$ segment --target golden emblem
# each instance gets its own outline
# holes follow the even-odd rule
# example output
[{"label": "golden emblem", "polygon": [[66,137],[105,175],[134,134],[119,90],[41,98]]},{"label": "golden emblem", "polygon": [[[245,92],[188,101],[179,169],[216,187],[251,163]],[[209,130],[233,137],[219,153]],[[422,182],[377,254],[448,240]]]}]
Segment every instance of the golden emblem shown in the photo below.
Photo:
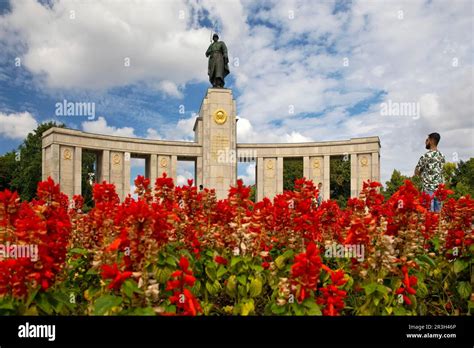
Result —
[{"label": "golden emblem", "polygon": [[319,169],[320,167],[320,161],[317,159],[313,161],[313,168],[315,169]]},{"label": "golden emblem", "polygon": [[121,159],[120,155],[116,153],[116,154],[113,155],[113,164],[115,165],[119,165],[121,163]]},{"label": "golden emblem", "polygon": [[160,166],[164,168],[167,167],[168,163],[167,158],[161,158],[160,162]]},{"label": "golden emblem", "polygon": [[214,120],[216,123],[221,125],[225,123],[227,119],[227,114],[225,110],[223,109],[217,109],[214,113]]},{"label": "golden emblem", "polygon": [[63,153],[63,158],[66,160],[71,160],[72,156],[72,153],[70,149],[65,149]]},{"label": "golden emblem", "polygon": [[268,170],[272,170],[274,167],[273,160],[268,160],[266,166]]},{"label": "golden emblem", "polygon": [[368,166],[368,160],[367,156],[363,156],[360,161],[362,167]]}]

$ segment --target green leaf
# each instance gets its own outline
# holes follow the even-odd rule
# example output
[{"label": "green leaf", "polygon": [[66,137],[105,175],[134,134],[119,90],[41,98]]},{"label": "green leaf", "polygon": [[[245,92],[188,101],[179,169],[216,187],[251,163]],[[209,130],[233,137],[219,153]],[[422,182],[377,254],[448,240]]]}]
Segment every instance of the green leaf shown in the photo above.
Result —
[{"label": "green leaf", "polygon": [[285,313],[286,310],[284,306],[279,306],[275,303],[273,303],[270,308],[273,314],[281,315],[281,314]]},{"label": "green leaf", "polygon": [[251,282],[250,284],[249,291],[251,297],[256,297],[260,295],[262,291],[263,283],[262,285],[262,280],[258,278],[254,278]]},{"label": "green leaf", "polygon": [[224,275],[227,271],[227,269],[222,265],[218,268],[217,273],[217,277],[218,279],[222,277],[222,275]]},{"label": "green leaf", "polygon": [[172,273],[172,271],[168,268],[160,268],[162,269],[158,269],[156,273],[156,277],[157,281],[161,284],[164,284],[169,278]]},{"label": "green leaf", "polygon": [[233,275],[228,278],[226,288],[228,294],[232,296],[235,296],[237,283],[237,277],[234,275]]},{"label": "green leaf", "polygon": [[433,259],[432,259],[427,255],[420,255],[422,256],[418,256],[418,260],[424,263],[428,264],[432,267],[436,267],[436,264]]},{"label": "green leaf", "polygon": [[280,268],[280,270],[284,268],[286,260],[286,257],[283,255],[279,255],[275,260],[275,265],[276,265],[279,270]]},{"label": "green leaf", "polygon": [[378,284],[376,287],[377,292],[378,292],[384,295],[388,293],[388,288],[385,286],[381,284]]},{"label": "green leaf", "polygon": [[8,301],[2,300],[0,303],[0,309],[10,309],[10,310],[14,309],[13,303],[10,301],[6,302]]},{"label": "green leaf", "polygon": [[115,296],[107,294],[100,297],[95,301],[94,306],[94,315],[105,315],[108,311],[114,307],[119,306],[122,302],[122,298]]},{"label": "green leaf", "polygon": [[366,295],[368,296],[376,291],[377,289],[378,284],[376,283],[371,283],[364,286],[363,287],[365,290]]},{"label": "green leaf", "polygon": [[218,295],[222,287],[221,287],[220,283],[216,280],[214,283],[206,282],[206,288],[210,295],[214,296]]},{"label": "green leaf", "polygon": [[131,279],[128,279],[123,283],[122,290],[128,298],[132,298],[134,292],[135,293],[139,293],[140,294],[144,292],[140,289],[139,289],[137,284],[135,280]]},{"label": "green leaf", "polygon": [[286,251],[281,255],[283,256],[287,259],[290,259],[292,256],[293,258],[294,252],[293,250],[288,250]]},{"label": "green leaf", "polygon": [[472,292],[472,288],[469,282],[465,281],[462,281],[458,283],[457,290],[462,299],[468,299]]},{"label": "green leaf", "polygon": [[304,307],[305,307],[308,309],[307,313],[308,315],[312,315],[321,316],[322,314],[322,313],[319,306],[316,303],[314,299],[309,298],[305,300],[302,303]]},{"label": "green leaf", "polygon": [[418,282],[417,285],[417,296],[421,298],[426,298],[424,297],[428,296],[429,292],[427,288],[425,283],[423,282]]},{"label": "green leaf", "polygon": [[47,297],[45,293],[41,293],[36,299],[36,305],[42,310],[49,315],[51,315],[53,311],[53,308]]},{"label": "green leaf", "polygon": [[406,308],[400,307],[393,307],[393,311],[394,315],[399,316],[403,316],[407,314],[406,310],[404,309]]},{"label": "green leaf", "polygon": [[74,248],[68,251],[72,254],[74,254],[86,255],[90,252],[86,249],[82,248]]},{"label": "green leaf", "polygon": [[210,280],[215,281],[217,277],[216,270],[214,263],[210,263],[207,267],[206,265],[205,271],[207,275]]},{"label": "green leaf", "polygon": [[152,307],[147,307],[143,308],[135,308],[133,311],[133,315],[144,316],[155,316],[156,314]]},{"label": "green leaf", "polygon": [[247,276],[244,274],[237,276],[237,279],[240,284],[245,285],[247,282]]},{"label": "green leaf", "polygon": [[230,264],[230,267],[233,267],[238,264],[241,260],[241,258],[239,257],[232,257]]},{"label": "green leaf", "polygon": [[169,266],[176,267],[177,264],[176,259],[171,256],[168,256],[167,258],[166,256],[165,263],[169,265]]},{"label": "green leaf", "polygon": [[36,296],[40,288],[38,287],[33,291],[32,291],[28,297],[26,304],[25,302],[25,307],[29,307],[31,303],[32,303]]},{"label": "green leaf", "polygon": [[245,300],[242,304],[241,310],[241,314],[242,316],[246,316],[253,312],[255,308],[254,307],[254,303],[253,299],[248,299],[250,300]]},{"label": "green leaf", "polygon": [[469,263],[461,259],[457,259],[454,263],[453,268],[454,268],[454,272],[457,274],[461,272],[466,268],[468,267]]},{"label": "green leaf", "polygon": [[262,272],[265,269],[262,266],[257,264],[258,265],[253,265],[251,266],[252,270],[253,270],[258,273]]}]

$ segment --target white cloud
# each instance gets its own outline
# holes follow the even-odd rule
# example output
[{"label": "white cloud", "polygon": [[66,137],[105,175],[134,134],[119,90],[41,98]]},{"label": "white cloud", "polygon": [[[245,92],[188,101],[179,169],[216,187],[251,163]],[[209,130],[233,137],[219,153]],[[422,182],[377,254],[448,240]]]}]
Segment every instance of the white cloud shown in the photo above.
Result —
[{"label": "white cloud", "polygon": [[91,133],[110,135],[120,136],[127,137],[135,137],[134,130],[132,127],[124,127],[120,128],[108,125],[104,117],[100,117],[96,120],[92,121],[88,121],[82,122],[82,127],[83,131]]},{"label": "white cloud", "polygon": [[151,128],[148,128],[146,138],[149,139],[158,139],[156,140],[162,139],[162,138],[159,133],[155,129]]},{"label": "white cloud", "polygon": [[250,163],[246,164],[241,164],[241,167],[245,165],[245,174],[241,175],[238,175],[238,178],[242,179],[244,184],[248,186],[251,185],[255,184],[256,168],[256,167],[255,163]]},{"label": "white cloud", "polygon": [[193,179],[193,183],[195,184],[194,179],[194,162],[190,161],[178,161],[177,172],[177,184],[178,186],[187,185],[188,178],[189,179]]},{"label": "white cloud", "polygon": [[8,114],[0,112],[0,135],[12,139],[22,139],[26,137],[28,133],[34,130],[39,125],[35,119],[29,112],[13,113]]},{"label": "white cloud", "polygon": [[[0,38],[8,38],[9,42],[24,45],[28,48],[24,55],[24,66],[33,73],[44,76],[46,85],[53,88],[103,89],[131,84],[141,81],[155,81],[159,89],[177,98],[181,94],[176,86],[193,80],[198,81],[205,81],[206,61],[204,54],[207,47],[209,30],[197,26],[196,20],[190,16],[193,9],[197,9],[197,5],[183,0],[171,1],[145,1],[137,4],[126,1],[53,1],[51,6],[42,5],[35,1],[13,1],[11,13],[3,16],[0,28]],[[196,52],[200,52],[201,59],[197,59]],[[180,19],[180,13],[184,13],[184,19]]]}]

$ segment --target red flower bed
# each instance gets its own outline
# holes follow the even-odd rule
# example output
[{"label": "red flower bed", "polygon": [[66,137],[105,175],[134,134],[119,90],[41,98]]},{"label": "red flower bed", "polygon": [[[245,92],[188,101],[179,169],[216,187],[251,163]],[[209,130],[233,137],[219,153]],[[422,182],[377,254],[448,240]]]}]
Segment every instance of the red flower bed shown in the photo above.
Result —
[{"label": "red flower bed", "polygon": [[365,182],[361,195],[348,201],[347,208],[341,209],[333,200],[317,205],[318,190],[311,181],[296,180],[294,190],[255,203],[250,200],[250,189],[239,180],[229,191],[228,198],[218,201],[213,190],[199,190],[191,183],[178,187],[165,175],[155,181],[153,189],[148,179],[140,176],[135,180],[137,199],[128,196],[123,202],[119,201],[114,185],[104,182],[93,186],[94,207],[87,213],[82,212],[83,198],[75,195],[71,205],[51,179],[39,184],[37,198],[30,202],[21,202],[16,194],[9,191],[0,192],[0,242],[8,252],[18,245],[29,245],[38,247],[37,261],[27,257],[3,257],[0,261],[0,311],[9,314],[82,314],[241,315],[378,315],[429,314],[434,315],[467,314],[474,305],[471,299],[472,288],[469,282],[469,265],[473,257],[472,231],[474,202],[470,197],[450,198],[450,191],[441,186],[434,194],[444,203],[440,214],[429,212],[429,197],[421,193],[408,180],[388,201],[379,193],[380,183]]}]

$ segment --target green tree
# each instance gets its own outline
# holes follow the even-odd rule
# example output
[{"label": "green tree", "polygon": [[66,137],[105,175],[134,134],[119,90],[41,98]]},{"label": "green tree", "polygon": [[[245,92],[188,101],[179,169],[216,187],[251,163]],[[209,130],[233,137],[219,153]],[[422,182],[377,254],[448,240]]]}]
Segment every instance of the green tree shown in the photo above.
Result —
[{"label": "green tree", "polygon": [[410,179],[410,178],[406,176],[401,174],[401,172],[395,169],[394,169],[391,176],[390,180],[386,182],[385,187],[382,191],[382,193],[387,200],[389,198],[404,184],[405,180]]},{"label": "green tree", "polygon": [[446,185],[450,188],[452,187],[452,181],[455,175],[456,169],[457,167],[455,163],[450,162],[446,162],[443,167],[443,178]]},{"label": "green tree", "polygon": [[340,207],[345,207],[348,199],[350,198],[350,181],[351,173],[350,162],[346,156],[330,156],[330,192],[331,190],[330,198],[337,201]]},{"label": "green tree", "polygon": [[54,122],[41,123],[34,131],[29,133],[23,143],[19,147],[19,160],[14,172],[14,177],[11,183],[12,188],[18,191],[22,200],[30,200],[35,197],[37,185],[42,178],[42,134],[44,132],[52,127],[64,127],[63,124],[57,124]]},{"label": "green tree", "polygon": [[256,186],[255,184],[250,186],[250,194],[249,198],[251,201],[256,202]]},{"label": "green tree", "polygon": [[284,158],[283,181],[283,190],[288,190],[290,191],[294,189],[294,184],[295,180],[303,177],[303,160],[300,158]]},{"label": "green tree", "polygon": [[14,173],[18,164],[17,160],[18,156],[14,150],[6,153],[0,157],[0,191],[7,189],[12,189],[12,182],[14,177]]},{"label": "green tree", "polygon": [[[95,167],[96,161],[96,154],[92,152],[88,151],[82,151],[82,176],[81,180],[82,194],[84,201],[84,211],[88,211],[89,209],[93,207],[92,190],[92,186],[90,182],[89,173],[96,173]],[[97,177],[93,177],[93,182],[97,182]]]},{"label": "green tree", "polygon": [[457,198],[464,196],[468,194],[474,197],[474,158],[470,158],[469,160],[465,161],[460,161],[457,167],[451,180],[451,189],[455,191],[454,197]]}]

